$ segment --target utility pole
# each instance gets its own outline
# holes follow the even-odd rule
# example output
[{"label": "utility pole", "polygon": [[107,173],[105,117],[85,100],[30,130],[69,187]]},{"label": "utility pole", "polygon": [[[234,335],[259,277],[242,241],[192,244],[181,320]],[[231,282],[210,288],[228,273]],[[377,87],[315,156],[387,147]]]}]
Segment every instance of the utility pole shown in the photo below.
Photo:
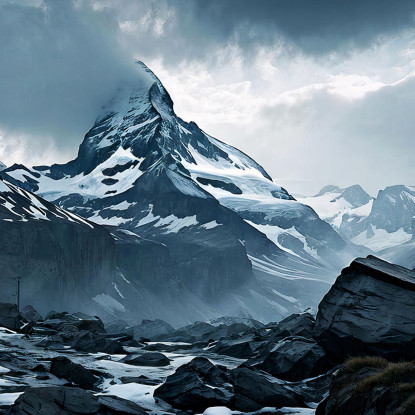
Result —
[{"label": "utility pole", "polygon": [[21,278],[20,276],[16,278],[17,280],[17,310],[19,314],[20,312],[20,286]]}]

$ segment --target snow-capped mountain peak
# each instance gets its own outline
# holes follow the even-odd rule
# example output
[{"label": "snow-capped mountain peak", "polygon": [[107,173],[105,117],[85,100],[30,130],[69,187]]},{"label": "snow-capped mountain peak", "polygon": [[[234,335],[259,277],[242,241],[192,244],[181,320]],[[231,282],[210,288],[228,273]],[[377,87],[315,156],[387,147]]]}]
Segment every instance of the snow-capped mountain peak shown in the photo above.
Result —
[{"label": "snow-capped mountain peak", "polygon": [[[111,226],[117,237],[118,251],[126,252],[119,266],[127,280],[138,279],[137,250],[153,264],[147,270],[147,275],[154,275],[154,269],[169,280],[178,279],[190,290],[204,298],[215,298],[216,292],[234,292],[252,283],[242,302],[237,297],[215,305],[230,314],[232,306],[239,309],[243,303],[247,313],[265,313],[277,307],[282,314],[301,308],[303,296],[316,298],[326,290],[334,268],[341,267],[355,254],[342,238],[309,207],[297,201],[284,189],[275,183],[261,166],[243,152],[208,135],[193,122],[187,123],[175,114],[171,98],[157,77],[142,62],[137,62],[137,82],[121,85],[116,95],[98,117],[94,125],[86,134],[76,158],[66,164],[28,168],[16,164],[0,174],[10,182],[33,192],[69,211],[99,224]],[[310,289],[298,294],[297,280]],[[167,283],[156,279],[162,293]],[[126,235],[120,229],[136,236],[126,240]],[[151,277],[147,284],[155,283]]]}]

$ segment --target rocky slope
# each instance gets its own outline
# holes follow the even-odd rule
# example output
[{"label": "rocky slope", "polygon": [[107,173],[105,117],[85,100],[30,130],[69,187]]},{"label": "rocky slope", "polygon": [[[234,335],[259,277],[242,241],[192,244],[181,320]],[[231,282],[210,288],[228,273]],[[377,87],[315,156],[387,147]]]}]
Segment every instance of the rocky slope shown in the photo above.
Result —
[{"label": "rocky slope", "polygon": [[[147,321],[130,328],[118,320],[105,324],[98,318],[79,313],[49,313],[44,319],[29,306],[19,316],[14,305],[0,303],[0,325],[8,324],[20,327],[19,334],[0,328],[0,410],[8,414],[26,414],[41,415],[47,407],[50,414],[70,413],[111,414],[176,414],[181,413],[230,414],[232,410],[244,413],[260,412],[282,415],[295,413],[305,415],[363,414],[384,415],[394,413],[409,415],[413,412],[415,373],[413,346],[414,334],[413,301],[415,273],[372,257],[356,259],[339,277],[320,305],[316,320],[308,312],[292,315],[277,323],[262,324],[252,319],[226,317],[206,322],[197,322],[176,330],[164,321]],[[378,357],[360,357],[344,362],[345,356],[373,353]],[[393,364],[380,355],[400,361]]]},{"label": "rocky slope", "polygon": [[[118,312],[123,308],[143,317],[173,319],[177,325],[195,318],[206,319],[223,315],[248,315],[267,320],[315,305],[327,289],[338,271],[356,252],[309,207],[296,201],[287,191],[274,183],[262,167],[240,151],[219,141],[205,133],[194,122],[186,123],[175,114],[171,98],[155,75],[142,62],[137,62],[137,79],[134,84],[122,85],[112,101],[98,118],[80,146],[77,158],[65,164],[30,168],[16,164],[0,173],[7,180],[91,221],[110,227],[117,241],[117,261],[120,271],[112,290],[100,298],[100,304]],[[187,299],[188,307],[177,303],[177,298]],[[195,316],[189,317],[189,309],[197,310]]]}]

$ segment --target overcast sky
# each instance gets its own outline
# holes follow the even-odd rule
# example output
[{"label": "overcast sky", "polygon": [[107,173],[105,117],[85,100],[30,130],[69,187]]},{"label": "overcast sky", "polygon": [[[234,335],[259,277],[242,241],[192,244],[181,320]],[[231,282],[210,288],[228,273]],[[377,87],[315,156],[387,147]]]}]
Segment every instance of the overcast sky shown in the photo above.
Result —
[{"label": "overcast sky", "polygon": [[392,184],[415,185],[414,161],[415,149],[415,1],[411,0],[116,0],[0,0],[0,160],[7,164],[20,163],[29,165],[68,161],[75,156],[80,142],[102,107],[111,97],[120,81],[134,77],[133,59],[141,59],[156,73],[172,96],[177,114],[187,121],[193,120],[206,132],[243,150],[263,166],[277,182],[293,193],[313,194],[326,184],[349,185],[359,183],[371,193]]}]

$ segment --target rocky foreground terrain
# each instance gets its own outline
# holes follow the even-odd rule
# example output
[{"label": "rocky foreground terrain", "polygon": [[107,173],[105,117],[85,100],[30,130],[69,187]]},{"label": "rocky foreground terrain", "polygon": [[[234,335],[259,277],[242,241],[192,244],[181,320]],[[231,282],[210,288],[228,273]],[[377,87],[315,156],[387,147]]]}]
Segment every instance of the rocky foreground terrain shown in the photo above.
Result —
[{"label": "rocky foreground terrain", "polygon": [[0,392],[0,414],[168,414],[193,413],[220,414],[234,413],[313,414],[323,415],[346,414],[413,414],[415,406],[415,313],[415,272],[372,257],[356,259],[344,270],[320,304],[316,318],[308,312],[293,315],[277,323],[264,324],[249,318],[222,317],[208,322],[199,322],[177,329],[162,320],[144,320],[139,326],[129,327],[121,320],[103,323],[99,318],[79,313],[72,314],[51,312],[44,318],[29,305],[18,314],[16,305],[0,303]]}]

